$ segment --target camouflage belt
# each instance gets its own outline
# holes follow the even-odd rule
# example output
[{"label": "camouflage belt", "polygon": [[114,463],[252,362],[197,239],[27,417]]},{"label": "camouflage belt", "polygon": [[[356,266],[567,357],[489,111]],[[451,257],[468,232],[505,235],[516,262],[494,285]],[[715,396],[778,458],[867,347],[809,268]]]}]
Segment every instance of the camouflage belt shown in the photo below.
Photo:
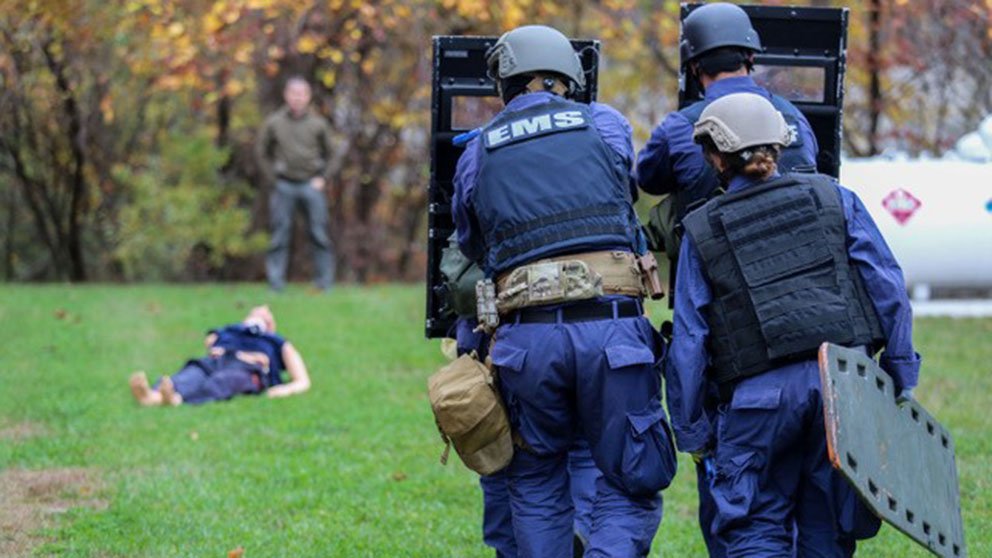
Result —
[{"label": "camouflage belt", "polygon": [[639,297],[644,296],[645,291],[636,258],[632,253],[620,251],[599,251],[543,260],[517,268],[498,278],[496,306],[500,314],[527,307],[590,299],[605,295],[616,294]]}]

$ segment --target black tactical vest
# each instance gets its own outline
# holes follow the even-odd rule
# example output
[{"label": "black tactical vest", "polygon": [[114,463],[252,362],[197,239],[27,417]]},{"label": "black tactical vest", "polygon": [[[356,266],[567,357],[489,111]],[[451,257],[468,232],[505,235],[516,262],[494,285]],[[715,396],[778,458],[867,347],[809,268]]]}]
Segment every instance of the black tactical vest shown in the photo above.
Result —
[{"label": "black tactical vest", "polygon": [[708,346],[715,381],[722,384],[755,375],[793,361],[814,358],[819,345],[826,340],[839,345],[880,347],[884,338],[876,312],[859,275],[848,259],[846,221],[836,183],[827,176],[798,174],[782,177],[723,195],[686,216],[683,222],[701,257],[703,270],[712,288],[713,300],[704,311],[710,330]]}]

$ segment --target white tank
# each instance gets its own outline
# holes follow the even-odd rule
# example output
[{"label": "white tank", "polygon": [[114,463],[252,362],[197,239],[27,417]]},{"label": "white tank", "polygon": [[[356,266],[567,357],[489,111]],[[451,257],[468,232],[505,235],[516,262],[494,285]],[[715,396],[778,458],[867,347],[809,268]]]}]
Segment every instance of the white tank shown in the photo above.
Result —
[{"label": "white tank", "polygon": [[841,167],[841,184],[856,192],[864,203],[902,267],[908,287],[924,294],[930,287],[971,288],[992,288],[992,165],[943,160],[921,161],[845,160]]}]

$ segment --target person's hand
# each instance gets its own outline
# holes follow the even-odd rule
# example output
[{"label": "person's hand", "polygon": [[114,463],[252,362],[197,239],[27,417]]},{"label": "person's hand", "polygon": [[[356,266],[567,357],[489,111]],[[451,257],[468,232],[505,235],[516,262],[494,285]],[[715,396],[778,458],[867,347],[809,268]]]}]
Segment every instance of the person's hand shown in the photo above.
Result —
[{"label": "person's hand", "polygon": [[314,176],[310,181],[310,186],[318,191],[322,191],[327,183],[324,178],[320,176]]},{"label": "person's hand", "polygon": [[901,406],[914,399],[912,387],[909,389],[902,389],[896,398],[897,405]]}]

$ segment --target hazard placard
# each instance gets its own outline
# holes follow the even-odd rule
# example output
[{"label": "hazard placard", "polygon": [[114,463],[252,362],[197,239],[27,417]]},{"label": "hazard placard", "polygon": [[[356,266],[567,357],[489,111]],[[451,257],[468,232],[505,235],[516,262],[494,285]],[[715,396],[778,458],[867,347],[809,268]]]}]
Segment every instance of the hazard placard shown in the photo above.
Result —
[{"label": "hazard placard", "polygon": [[896,220],[901,225],[905,225],[908,220],[917,212],[923,203],[908,191],[900,188],[889,193],[882,201],[883,206]]}]

